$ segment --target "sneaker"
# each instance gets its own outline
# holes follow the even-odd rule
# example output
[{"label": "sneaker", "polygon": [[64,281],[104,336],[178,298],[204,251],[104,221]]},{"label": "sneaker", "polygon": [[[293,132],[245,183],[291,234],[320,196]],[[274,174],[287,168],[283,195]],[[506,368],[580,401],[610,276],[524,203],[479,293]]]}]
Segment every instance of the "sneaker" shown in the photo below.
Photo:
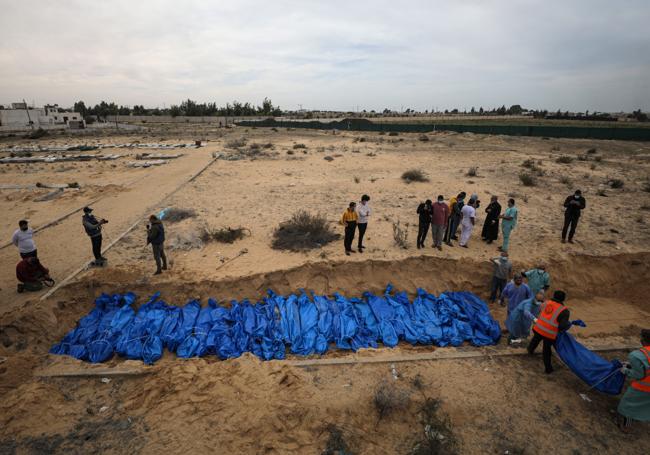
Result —
[{"label": "sneaker", "polygon": [[521,338],[515,338],[517,339],[513,339],[509,340],[509,343],[512,344],[519,344],[523,341],[522,340]]},{"label": "sneaker", "polygon": [[468,246],[466,245],[459,245],[464,248],[468,248]]}]

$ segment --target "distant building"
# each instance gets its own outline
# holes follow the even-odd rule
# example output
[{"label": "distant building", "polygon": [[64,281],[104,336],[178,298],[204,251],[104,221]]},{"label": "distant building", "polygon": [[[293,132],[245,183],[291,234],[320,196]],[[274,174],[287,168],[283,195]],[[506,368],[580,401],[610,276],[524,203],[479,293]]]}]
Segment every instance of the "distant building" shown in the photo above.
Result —
[{"label": "distant building", "polygon": [[31,108],[22,103],[12,103],[12,109],[0,109],[0,127],[26,128],[31,126],[38,127],[53,125],[68,125],[68,122],[72,121],[76,122],[83,121],[81,114],[77,112],[66,112],[55,105],[48,105],[42,108]]}]

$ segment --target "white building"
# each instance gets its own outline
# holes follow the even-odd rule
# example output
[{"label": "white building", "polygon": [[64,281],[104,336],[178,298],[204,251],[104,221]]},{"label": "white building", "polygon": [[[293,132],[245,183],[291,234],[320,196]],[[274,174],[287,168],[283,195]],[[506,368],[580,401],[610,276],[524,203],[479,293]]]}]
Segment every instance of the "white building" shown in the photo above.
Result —
[{"label": "white building", "polygon": [[61,112],[57,105],[40,108],[25,108],[24,104],[20,103],[13,103],[11,109],[0,109],[0,127],[23,128],[29,128],[31,124],[35,127],[40,127],[52,125],[67,125],[69,121],[83,121],[81,114],[77,112]]}]

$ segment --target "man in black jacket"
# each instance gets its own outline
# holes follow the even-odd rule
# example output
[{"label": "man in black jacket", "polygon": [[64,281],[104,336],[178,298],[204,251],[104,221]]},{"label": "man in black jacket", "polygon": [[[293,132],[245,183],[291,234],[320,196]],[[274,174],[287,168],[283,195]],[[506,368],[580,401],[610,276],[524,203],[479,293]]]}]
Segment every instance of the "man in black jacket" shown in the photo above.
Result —
[{"label": "man in black jacket", "polygon": [[[147,244],[151,243],[153,253],[157,268],[155,275],[161,274],[163,270],[167,270],[167,261],[164,249],[164,244],[165,236],[164,227],[161,220],[158,219],[155,215],[151,215],[149,219],[150,223],[147,227]],[[162,264],[160,263],[162,258]]]},{"label": "man in black jacket", "polygon": [[573,239],[578,222],[581,214],[581,210],[585,209],[586,205],[586,201],[584,197],[582,197],[581,190],[576,190],[574,195],[568,196],[564,202],[565,212],[565,216],[564,225],[562,231],[562,243],[566,243],[567,232],[568,230],[568,239],[569,243],[573,243]]},{"label": "man in black jacket", "polygon": [[431,200],[426,200],[426,202],[419,205],[417,209],[417,214],[419,214],[419,221],[417,241],[417,248],[419,249],[424,247],[424,242],[428,233],[432,220],[432,215],[433,209]]},{"label": "man in black jacket", "polygon": [[102,225],[108,223],[108,221],[104,219],[97,219],[92,213],[93,209],[90,207],[85,207],[83,210],[84,214],[82,218],[82,223],[87,234],[91,240],[93,253],[95,260],[92,264],[97,265],[102,265],[107,261],[101,254],[102,236]]}]

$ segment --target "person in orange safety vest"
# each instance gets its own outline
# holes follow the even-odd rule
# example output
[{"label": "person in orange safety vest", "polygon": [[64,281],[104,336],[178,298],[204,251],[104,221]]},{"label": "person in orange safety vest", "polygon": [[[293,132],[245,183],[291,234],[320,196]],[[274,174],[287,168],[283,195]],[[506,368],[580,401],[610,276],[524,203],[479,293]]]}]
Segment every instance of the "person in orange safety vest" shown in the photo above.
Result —
[{"label": "person in orange safety vest", "polygon": [[528,353],[532,355],[540,342],[543,342],[543,358],[546,374],[552,373],[553,369],[551,361],[551,346],[554,346],[555,342],[560,331],[565,331],[570,328],[571,324],[569,320],[570,312],[564,304],[566,297],[566,293],[560,290],[554,292],[553,297],[542,305],[538,317],[533,320],[533,336],[528,346]]}]

